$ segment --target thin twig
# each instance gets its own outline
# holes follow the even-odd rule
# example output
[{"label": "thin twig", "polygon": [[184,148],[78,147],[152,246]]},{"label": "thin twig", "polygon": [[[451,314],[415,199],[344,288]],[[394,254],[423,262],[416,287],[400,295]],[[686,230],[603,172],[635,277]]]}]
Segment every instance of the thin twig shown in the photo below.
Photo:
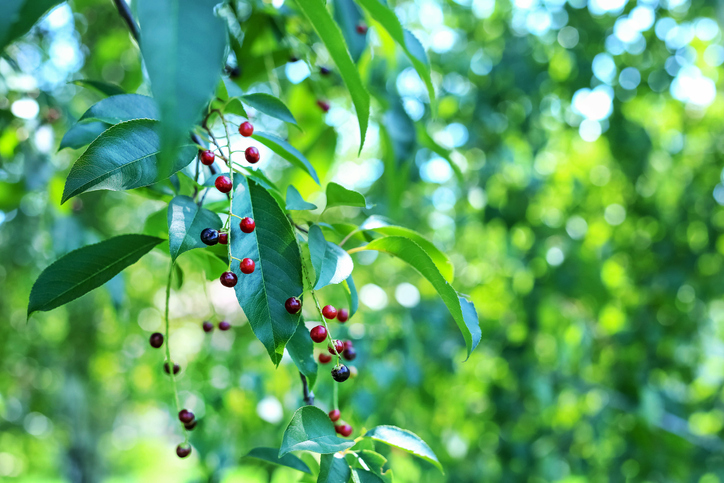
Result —
[{"label": "thin twig", "polygon": [[140,37],[139,28],[134,19],[129,6],[125,0],[114,0],[114,2],[120,15],[124,20],[128,26],[130,32],[136,41],[140,43]]},{"label": "thin twig", "polygon": [[313,392],[309,390],[308,386],[307,379],[303,373],[299,372],[302,382],[303,387],[304,403],[307,405],[314,405],[314,396]]}]

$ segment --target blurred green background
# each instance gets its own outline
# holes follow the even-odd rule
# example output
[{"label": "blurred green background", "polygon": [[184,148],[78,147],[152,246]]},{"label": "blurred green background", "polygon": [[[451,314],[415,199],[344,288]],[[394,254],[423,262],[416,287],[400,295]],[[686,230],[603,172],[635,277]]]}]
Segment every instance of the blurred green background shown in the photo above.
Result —
[{"label": "blurred green background", "polygon": [[[447,470],[444,476],[426,463],[382,447],[399,482],[724,481],[724,297],[724,239],[723,130],[721,2],[698,0],[402,0],[391,3],[401,20],[427,47],[438,92],[437,113],[432,113],[424,86],[390,38],[372,22],[358,65],[373,97],[373,121],[363,153],[357,158],[357,127],[349,97],[336,72],[321,77],[318,66],[332,64],[292,1],[233,2],[247,39],[229,54],[235,81],[246,90],[281,94],[305,131],[301,132],[254,113],[254,124],[287,136],[312,162],[325,182],[333,180],[365,193],[374,208],[329,211],[322,222],[360,221],[375,213],[424,233],[451,256],[456,268],[455,287],[475,301],[484,339],[466,363],[463,339],[430,285],[409,268],[384,255],[356,254],[354,275],[362,303],[360,313],[334,335],[355,340],[359,377],[340,387],[341,410],[356,432],[383,423],[407,428],[426,440]],[[0,57],[0,480],[30,482],[295,482],[302,473],[242,458],[253,446],[277,446],[292,412],[303,403],[298,372],[287,357],[276,371],[230,293],[205,277],[205,257],[196,250],[180,258],[184,282],[171,293],[172,351],[182,366],[179,383],[182,404],[193,409],[201,421],[191,440],[195,450],[186,461],[174,456],[180,437],[162,356],[147,345],[147,335],[161,327],[168,255],[157,249],[102,288],[52,312],[25,317],[31,284],[44,267],[71,249],[118,234],[139,232],[170,197],[163,186],[124,193],[94,191],[60,206],[64,177],[81,151],[57,150],[63,134],[101,95],[68,81],[82,78],[117,83],[130,92],[148,93],[137,48],[110,0],[75,0],[57,8]],[[304,175],[262,149],[261,168],[283,188],[292,181],[308,200],[323,205],[323,192]],[[320,408],[331,406],[331,381],[324,368],[315,392]],[[234,330],[204,335],[201,321],[231,320]],[[325,302],[344,306],[342,290],[334,286],[322,292]],[[333,105],[325,116],[315,104],[322,97]],[[449,166],[446,156],[461,169],[459,177]]]}]

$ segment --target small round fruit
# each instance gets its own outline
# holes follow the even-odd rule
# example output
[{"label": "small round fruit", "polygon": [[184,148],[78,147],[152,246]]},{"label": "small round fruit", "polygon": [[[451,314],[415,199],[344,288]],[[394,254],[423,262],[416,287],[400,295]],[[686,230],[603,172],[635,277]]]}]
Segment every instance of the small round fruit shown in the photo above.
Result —
[{"label": "small round fruit", "polygon": [[257,148],[252,146],[249,146],[245,151],[245,158],[249,163],[253,164],[257,163],[260,159],[260,154]]},{"label": "small round fruit", "polygon": [[310,331],[310,337],[314,342],[319,343],[323,342],[327,337],[327,329],[323,325],[319,325],[315,327]]},{"label": "small round fruit", "polygon": [[323,75],[327,75],[331,73],[331,71],[329,68],[325,67],[321,67],[320,69],[320,73]]},{"label": "small round fruit", "polygon": [[327,364],[327,363],[331,362],[332,358],[333,357],[327,354],[321,353],[318,358],[319,362],[323,364]]},{"label": "small round fruit", "polygon": [[333,341],[334,345],[334,349],[331,345],[328,348],[329,353],[334,355],[335,353],[335,348],[337,353],[341,354],[344,351],[343,344],[340,340],[335,340]]},{"label": "small round fruit", "polygon": [[343,424],[335,427],[335,428],[338,433],[339,434],[344,437],[348,437],[352,434],[353,430],[353,428],[348,424]]},{"label": "small round fruit", "polygon": [[341,364],[333,369],[331,372],[333,379],[338,382],[343,382],[349,378],[350,372],[346,365]]},{"label": "small round fruit", "polygon": [[231,324],[227,321],[222,321],[217,325],[219,325],[219,329],[223,331],[227,331],[231,328]]},{"label": "small round fruit", "polygon": [[163,345],[164,337],[161,333],[157,332],[151,335],[149,340],[150,344],[153,348],[159,348]]},{"label": "small round fruit", "polygon": [[240,224],[240,228],[243,233],[251,233],[254,231],[255,227],[255,222],[252,218],[248,217],[245,217],[241,219]]},{"label": "small round fruit", "polygon": [[223,286],[231,288],[235,286],[238,280],[236,275],[232,271],[227,271],[222,273],[220,277],[220,281]]},{"label": "small round fruit", "polygon": [[322,100],[318,100],[317,103],[317,104],[324,113],[328,112],[330,108],[330,104],[327,102]]},{"label": "small round fruit", "polygon": [[182,444],[178,445],[176,449],[176,453],[180,458],[184,458],[188,456],[191,452],[191,447],[188,445],[180,445]]},{"label": "small round fruit", "polygon": [[189,430],[193,430],[196,427],[197,423],[197,419],[196,421],[195,419],[189,423],[184,424],[185,429],[191,431]]},{"label": "small round fruit", "polygon": [[194,413],[186,409],[181,409],[183,410],[179,411],[178,417],[181,422],[185,424],[192,422],[195,418]]},{"label": "small round fruit", "polygon": [[341,412],[337,409],[335,409],[329,412],[329,417],[332,422],[335,422],[339,420],[341,416]]},{"label": "small round fruit", "polygon": [[351,348],[344,349],[342,353],[343,358],[346,360],[351,361],[355,359],[357,354],[356,355],[356,351],[353,347],[349,347]]},{"label": "small round fruit", "polygon": [[239,126],[239,132],[242,136],[246,137],[250,137],[253,133],[254,132],[254,128],[252,124],[250,122],[246,121]]},{"label": "small round fruit", "polygon": [[250,274],[254,272],[255,268],[255,262],[249,258],[244,258],[240,263],[240,269],[242,273],[246,274]]},{"label": "small round fruit", "polygon": [[343,343],[343,350],[345,350],[349,348],[353,347],[353,344],[351,340],[345,340]]},{"label": "small round fruit", "polygon": [[201,232],[200,237],[201,241],[205,244],[211,246],[216,245],[219,241],[219,237],[220,235],[218,231],[212,228],[206,228]]},{"label": "small round fruit", "polygon": [[208,333],[212,331],[213,331],[214,325],[209,321],[204,321],[202,325],[203,330]]},{"label": "small round fruit", "polygon": [[337,311],[337,320],[341,323],[342,323],[346,322],[349,318],[349,312],[347,309],[343,308]]},{"label": "small round fruit", "polygon": [[232,182],[230,178],[222,175],[217,177],[215,181],[215,186],[219,191],[223,193],[227,193],[231,191],[232,187]]},{"label": "small round fruit", "polygon": [[[178,374],[180,370],[180,366],[178,364],[174,364],[173,367],[173,373],[174,375]],[[168,374],[170,374],[168,361],[167,363],[166,361],[164,364],[164,371]]]},{"label": "small round fruit", "polygon": [[367,33],[368,29],[367,25],[366,25],[363,23],[356,25],[356,29],[357,33],[363,35]]},{"label": "small round fruit", "polygon": [[228,244],[228,233],[219,233],[219,243],[226,245]]},{"label": "small round fruit", "polygon": [[300,58],[295,57],[297,56],[294,56],[290,57],[289,61],[290,63],[294,63],[300,60],[298,59]]},{"label": "small round fruit", "polygon": [[337,309],[331,305],[327,305],[322,309],[322,313],[325,318],[330,319],[334,319],[337,315]]},{"label": "small round fruit", "polygon": [[213,152],[209,150],[204,150],[206,151],[201,151],[200,156],[201,163],[208,166],[213,164],[215,159],[215,156]]},{"label": "small round fruit", "polygon": [[285,308],[289,314],[297,314],[301,310],[302,304],[300,300],[295,297],[291,297],[285,301]]},{"label": "small round fruit", "polygon": [[350,378],[356,378],[358,375],[358,371],[356,367],[354,366],[349,366],[350,374]]}]

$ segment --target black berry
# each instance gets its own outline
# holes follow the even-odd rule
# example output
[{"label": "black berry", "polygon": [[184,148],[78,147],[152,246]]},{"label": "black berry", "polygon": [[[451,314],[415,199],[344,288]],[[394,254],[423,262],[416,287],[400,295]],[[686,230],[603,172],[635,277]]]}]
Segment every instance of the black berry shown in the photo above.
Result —
[{"label": "black berry", "polygon": [[210,332],[213,330],[214,326],[210,321],[204,321],[202,325],[204,332]]},{"label": "black berry", "polygon": [[320,69],[320,73],[323,75],[327,75],[332,71],[329,68],[325,67],[321,67]]},{"label": "black berry", "polygon": [[322,100],[318,100],[317,103],[317,104],[324,113],[328,112],[330,108],[330,104],[327,102]]},{"label": "black berry", "polygon": [[186,409],[182,409],[179,413],[178,416],[180,421],[185,424],[191,423],[195,418],[194,413]]},{"label": "black berry", "polygon": [[220,330],[225,331],[229,330],[231,328],[231,324],[229,322],[225,321],[221,321],[220,323],[219,321],[219,328]]},{"label": "black berry", "polygon": [[238,279],[236,275],[232,272],[228,271],[227,272],[223,272],[220,278],[220,280],[221,284],[225,286],[230,288],[235,286],[237,283]]},{"label": "black berry", "polygon": [[285,301],[285,309],[291,314],[296,314],[301,310],[302,306],[301,301],[295,297],[291,297]]},{"label": "black berry", "polygon": [[349,348],[344,349],[342,353],[343,358],[349,361],[351,361],[355,359],[357,354],[356,355],[356,351],[353,347],[349,347]]},{"label": "black berry", "polygon": [[155,348],[159,348],[163,345],[164,337],[161,333],[155,332],[157,333],[153,333],[150,337],[150,345]]},{"label": "black berry", "polygon": [[212,228],[205,228],[201,233],[200,237],[202,242],[207,245],[212,246],[218,243],[220,235],[218,231]]},{"label": "black berry", "polygon": [[176,453],[180,458],[184,458],[188,456],[191,452],[191,447],[187,445],[178,445],[176,449]]},{"label": "black berry", "polygon": [[331,372],[333,379],[338,382],[343,382],[347,380],[350,376],[350,370],[344,365],[340,365],[334,368]]},{"label": "black berry", "polygon": [[[173,367],[173,373],[174,375],[179,373],[180,369],[180,367],[178,364],[174,364]],[[164,364],[164,371],[168,374],[170,374],[168,361],[167,363],[166,361]]]},{"label": "black berry", "polygon": [[184,426],[186,430],[192,430],[196,427],[197,421],[195,419],[189,423],[185,423]]}]

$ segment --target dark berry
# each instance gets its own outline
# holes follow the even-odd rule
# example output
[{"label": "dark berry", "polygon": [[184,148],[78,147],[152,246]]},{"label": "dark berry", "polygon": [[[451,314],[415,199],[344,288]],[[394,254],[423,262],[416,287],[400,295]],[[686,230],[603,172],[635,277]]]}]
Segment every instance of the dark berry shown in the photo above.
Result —
[{"label": "dark berry", "polygon": [[240,269],[242,273],[246,274],[250,274],[254,272],[255,268],[255,262],[249,258],[244,258],[240,263]]},{"label": "dark berry", "polygon": [[337,409],[335,409],[329,412],[329,418],[330,418],[332,422],[334,422],[338,421],[341,416],[341,414],[339,410]]},{"label": "dark berry", "polygon": [[226,176],[218,176],[215,181],[215,185],[218,190],[223,193],[227,193],[231,191],[232,187],[232,182],[230,178]]},{"label": "dark berry", "polygon": [[150,337],[150,345],[154,348],[159,348],[163,345],[164,337],[161,333],[155,332],[157,333],[153,333]]},{"label": "dark berry", "polygon": [[191,431],[189,430],[193,430],[196,427],[197,421],[195,419],[189,423],[184,424],[185,429]]},{"label": "dark berry", "polygon": [[320,73],[323,75],[327,75],[332,71],[329,68],[325,67],[321,67],[320,69]]},{"label": "dark berry", "polygon": [[192,422],[195,418],[194,413],[186,409],[181,409],[183,410],[179,411],[178,417],[181,422],[185,424]]},{"label": "dark berry", "polygon": [[348,424],[343,424],[341,425],[335,426],[335,429],[338,433],[339,434],[344,437],[348,437],[352,434],[353,430],[353,428]]},{"label": "dark berry", "polygon": [[224,271],[220,277],[220,280],[221,284],[225,286],[230,288],[235,286],[237,283],[237,277],[233,272],[229,271],[225,272]]},{"label": "dark berry", "polygon": [[294,63],[300,60],[298,59],[300,58],[298,58],[294,56],[292,56],[291,58],[290,56],[289,62]]},{"label": "dark berry", "polygon": [[331,362],[332,358],[333,357],[327,354],[321,353],[318,358],[319,362],[323,364],[327,364],[327,363]]},{"label": "dark berry", "polygon": [[215,156],[213,152],[209,150],[204,150],[206,151],[201,151],[200,156],[201,163],[208,166],[213,164],[215,159]]},{"label": "dark berry", "polygon": [[204,321],[202,325],[204,332],[210,332],[213,330],[214,326],[210,321]]},{"label": "dark berry", "polygon": [[241,74],[241,69],[239,66],[235,66],[229,69],[228,68],[229,76],[232,78],[238,78]]},{"label": "dark berry", "polygon": [[[173,373],[174,375],[179,373],[180,369],[180,367],[178,364],[174,364],[173,367]],[[169,370],[169,366],[168,362],[165,362],[164,365],[164,371],[168,374],[170,374]]]},{"label": "dark berry", "polygon": [[219,233],[219,243],[224,244],[224,245],[228,244],[228,233]]},{"label": "dark berry", "polygon": [[245,217],[241,219],[240,224],[240,228],[243,233],[251,233],[254,231],[255,227],[255,223],[253,219],[249,217]]},{"label": "dark berry", "polygon": [[356,26],[356,32],[363,35],[367,33],[368,29],[367,25],[366,25],[363,23],[362,23]]},{"label": "dark berry", "polygon": [[341,323],[342,323],[346,322],[349,318],[349,312],[347,309],[343,308],[338,310],[337,315],[337,320]]},{"label": "dark berry", "polygon": [[252,146],[249,146],[245,151],[245,157],[248,162],[252,164],[253,164],[257,163],[260,159],[260,154],[257,148]]},{"label": "dark berry", "polygon": [[353,347],[353,345],[352,341],[348,340],[347,340],[343,342],[343,349],[345,350],[349,348]]},{"label": "dark berry", "polygon": [[225,331],[229,330],[231,328],[231,324],[227,321],[222,321],[218,324],[220,330]]},{"label": "dark berry", "polygon": [[212,246],[218,243],[220,235],[218,231],[212,228],[205,228],[201,233],[200,237],[202,242],[207,245]]},{"label": "dark berry", "polygon": [[253,133],[254,132],[254,128],[252,124],[250,122],[246,121],[239,126],[239,132],[242,136],[246,137],[250,137]]},{"label": "dark berry", "polygon": [[191,447],[187,445],[178,445],[176,449],[176,453],[180,458],[184,458],[188,456],[191,452]]},{"label": "dark berry", "polygon": [[330,104],[327,102],[322,100],[318,100],[317,103],[317,104],[324,113],[328,112],[330,108]]},{"label": "dark berry", "polygon": [[342,364],[334,368],[331,372],[333,379],[338,382],[343,382],[347,380],[350,376],[350,370],[344,365]]},{"label": "dark berry", "polygon": [[337,312],[336,308],[330,305],[326,305],[322,310],[322,313],[325,318],[329,319],[333,319],[337,316]]},{"label": "dark berry", "polygon": [[310,332],[310,336],[314,342],[319,343],[323,342],[327,337],[327,330],[324,326],[320,325],[313,328]]},{"label": "dark berry", "polygon": [[334,344],[334,348],[331,346],[327,347],[330,354],[335,354],[335,350],[336,348],[336,353],[342,353],[344,349],[343,347],[343,343],[339,340],[334,340],[333,343]]},{"label": "dark berry", "polygon": [[297,314],[301,310],[302,306],[301,301],[295,297],[291,297],[285,301],[285,309],[291,314]]},{"label": "dark berry", "polygon": [[356,351],[353,347],[349,347],[349,348],[344,349],[342,353],[343,358],[349,361],[355,360],[356,356]]}]

